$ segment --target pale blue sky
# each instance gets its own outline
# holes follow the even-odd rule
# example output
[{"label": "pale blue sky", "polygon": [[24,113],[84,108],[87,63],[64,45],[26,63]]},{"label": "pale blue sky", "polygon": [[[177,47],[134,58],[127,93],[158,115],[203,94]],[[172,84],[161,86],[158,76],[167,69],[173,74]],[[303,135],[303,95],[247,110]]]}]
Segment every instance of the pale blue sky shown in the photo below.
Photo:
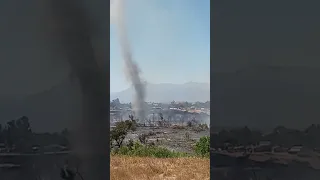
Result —
[{"label": "pale blue sky", "polygon": [[[192,81],[195,82],[210,82],[210,0],[126,0],[127,25],[129,38],[133,54],[133,58],[138,64],[140,68],[142,78],[149,83],[183,83]],[[128,88],[130,84],[125,77],[124,70],[124,65],[121,54],[115,27],[111,23],[110,28],[110,92],[117,92]]]}]

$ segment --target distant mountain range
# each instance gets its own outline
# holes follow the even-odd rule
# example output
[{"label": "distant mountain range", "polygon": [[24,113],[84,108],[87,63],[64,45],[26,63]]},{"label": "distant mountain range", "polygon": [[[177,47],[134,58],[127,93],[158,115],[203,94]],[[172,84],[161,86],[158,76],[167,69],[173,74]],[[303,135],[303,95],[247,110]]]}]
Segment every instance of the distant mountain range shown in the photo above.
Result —
[{"label": "distant mountain range", "polygon": [[[32,125],[32,129],[38,132],[46,132],[61,131],[64,127],[72,128],[77,119],[81,118],[81,95],[77,83],[64,82],[47,90],[32,95],[28,95],[17,97],[0,97],[0,122],[1,124],[24,115],[29,118]],[[179,101],[208,101],[210,96],[209,84],[201,83],[187,83],[182,85],[168,84],[153,84],[148,86],[147,91],[149,95],[147,100],[158,102],[171,102],[172,100]],[[122,92],[115,94],[115,97],[119,97],[120,100],[130,102],[132,97],[130,93],[134,93],[131,88]]]},{"label": "distant mountain range", "polygon": [[[204,102],[210,100],[210,83],[206,83],[188,82],[190,83],[180,84],[163,83],[159,84],[146,84],[146,102],[163,102],[182,101],[194,102],[199,101]],[[133,98],[134,94],[134,90],[132,87],[123,91],[115,93],[110,93],[110,100],[114,99],[119,98],[121,102],[131,102]]]}]

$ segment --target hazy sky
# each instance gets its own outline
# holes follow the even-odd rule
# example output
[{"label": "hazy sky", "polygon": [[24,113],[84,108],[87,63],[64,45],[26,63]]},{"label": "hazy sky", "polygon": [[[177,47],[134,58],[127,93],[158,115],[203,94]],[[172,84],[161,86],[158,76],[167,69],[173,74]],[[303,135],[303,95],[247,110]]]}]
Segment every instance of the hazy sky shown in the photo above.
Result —
[{"label": "hazy sky", "polygon": [[[142,78],[151,83],[183,83],[191,81],[200,82],[210,82],[210,0],[202,0],[198,1],[194,0],[126,0],[126,13],[128,33],[130,41],[134,59],[138,64],[142,72]],[[110,30],[110,80],[111,92],[115,92],[123,90],[130,86],[124,75],[124,64],[121,54],[115,27],[111,23]]]}]

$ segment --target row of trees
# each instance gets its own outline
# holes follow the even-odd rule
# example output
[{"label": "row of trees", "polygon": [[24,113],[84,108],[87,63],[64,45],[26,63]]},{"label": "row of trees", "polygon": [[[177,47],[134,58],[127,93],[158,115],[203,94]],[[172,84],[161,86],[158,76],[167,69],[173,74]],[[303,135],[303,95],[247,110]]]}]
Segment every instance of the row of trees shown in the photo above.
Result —
[{"label": "row of trees", "polygon": [[202,102],[197,102],[193,103],[189,102],[185,101],[187,102],[180,102],[178,103],[174,101],[173,100],[170,104],[170,107],[181,108],[189,108],[193,106],[197,108],[210,108],[210,101]]},{"label": "row of trees", "polygon": [[7,147],[11,149],[13,146],[18,151],[24,151],[32,148],[31,147],[31,146],[36,145],[43,146],[53,144],[58,144],[67,146],[68,144],[67,136],[69,135],[69,130],[65,129],[60,133],[34,133],[32,130],[29,120],[29,118],[25,116],[23,116],[15,120],[11,120],[6,123],[7,124],[1,125],[0,123],[0,143],[4,143]]},{"label": "row of trees", "polygon": [[303,145],[310,148],[320,148],[320,125],[314,124],[303,130],[290,129],[283,126],[279,126],[274,129],[271,133],[263,135],[260,131],[252,130],[247,127],[229,130],[223,130],[216,134],[210,134],[214,140],[214,147],[220,147],[224,145],[222,144],[229,143],[235,145],[246,145],[255,144],[261,141],[270,141],[272,144],[281,146],[288,147],[295,145]]},{"label": "row of trees", "polygon": [[[170,102],[172,103],[166,105],[162,103],[157,103],[159,107],[170,106],[168,107],[177,108],[189,108],[193,106],[197,108],[210,108],[210,101],[202,102],[197,102],[193,103],[189,102],[180,102],[178,103],[174,101]],[[116,109],[119,108],[127,107],[131,108],[131,103],[125,104],[127,103],[121,103],[118,97],[110,102],[110,108]]]}]

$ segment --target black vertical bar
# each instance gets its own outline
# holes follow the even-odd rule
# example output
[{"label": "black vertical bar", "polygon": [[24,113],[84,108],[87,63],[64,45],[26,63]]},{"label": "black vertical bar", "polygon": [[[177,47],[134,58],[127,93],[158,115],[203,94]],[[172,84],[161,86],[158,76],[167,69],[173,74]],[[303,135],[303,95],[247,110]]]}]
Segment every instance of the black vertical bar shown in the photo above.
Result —
[{"label": "black vertical bar", "polygon": [[[61,43],[66,53],[67,57],[72,69],[79,80],[82,93],[82,118],[78,123],[74,145],[75,151],[83,162],[82,165],[84,179],[100,180],[105,179],[109,179],[110,174],[109,161],[110,163],[109,142],[109,105],[110,101],[109,90],[109,70],[110,66],[109,55],[109,40],[110,32],[109,3],[98,2],[98,1],[85,2],[70,0],[54,0],[52,4],[55,11],[55,17],[60,26],[60,31]],[[101,10],[96,16],[94,12],[88,10],[88,5]],[[93,42],[93,37],[100,39],[95,45]],[[107,63],[100,63],[105,61]]]}]

